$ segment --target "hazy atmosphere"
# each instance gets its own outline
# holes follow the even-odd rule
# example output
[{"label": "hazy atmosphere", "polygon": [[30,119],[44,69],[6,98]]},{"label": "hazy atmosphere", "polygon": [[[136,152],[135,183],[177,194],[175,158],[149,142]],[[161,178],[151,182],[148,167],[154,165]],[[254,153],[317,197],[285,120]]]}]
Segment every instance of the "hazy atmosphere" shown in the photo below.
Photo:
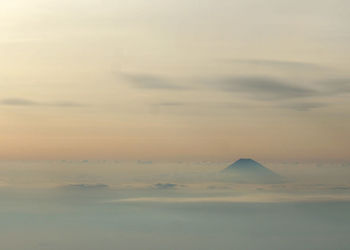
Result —
[{"label": "hazy atmosphere", "polygon": [[0,0],[0,243],[0,249],[9,250],[165,250],[280,250],[349,250],[350,207],[350,1],[342,0],[204,0],[200,1],[190,0]]},{"label": "hazy atmosphere", "polygon": [[1,157],[5,159],[134,159],[145,158],[169,160],[232,160],[232,157],[256,157],[267,160],[349,160],[350,114],[349,109],[350,25],[350,2],[343,0],[300,1],[278,0],[183,1],[161,0],[104,1],[88,0],[61,1],[51,0],[13,0],[0,2],[1,31],[0,35],[1,63],[0,82],[1,86],[0,101]]}]

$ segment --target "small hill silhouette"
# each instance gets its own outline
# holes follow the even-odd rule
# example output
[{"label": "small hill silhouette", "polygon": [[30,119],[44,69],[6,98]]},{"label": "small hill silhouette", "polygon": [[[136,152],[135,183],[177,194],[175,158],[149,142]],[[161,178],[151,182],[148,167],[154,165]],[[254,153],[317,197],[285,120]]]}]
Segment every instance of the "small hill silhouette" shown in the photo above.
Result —
[{"label": "small hill silhouette", "polygon": [[225,173],[229,173],[234,174],[237,178],[238,179],[245,182],[264,182],[269,183],[274,182],[280,182],[282,181],[282,177],[252,159],[246,158],[241,158],[226,168],[223,172]]}]

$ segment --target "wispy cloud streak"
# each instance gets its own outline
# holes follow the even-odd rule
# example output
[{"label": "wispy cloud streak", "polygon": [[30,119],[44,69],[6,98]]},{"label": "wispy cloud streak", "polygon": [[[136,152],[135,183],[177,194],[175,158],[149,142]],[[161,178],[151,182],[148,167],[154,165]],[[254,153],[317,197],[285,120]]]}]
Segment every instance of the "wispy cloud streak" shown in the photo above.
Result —
[{"label": "wispy cloud streak", "polygon": [[210,80],[210,86],[226,92],[242,93],[247,95],[252,98],[267,100],[286,99],[315,96],[318,95],[318,91],[313,89],[300,86],[286,82],[285,81],[273,78],[261,76],[245,76],[243,77],[237,77],[221,78],[214,80]]},{"label": "wispy cloud streak", "polygon": [[148,89],[155,90],[157,89],[162,90],[160,89],[167,90],[178,90],[185,89],[185,87],[174,83],[171,80],[157,76],[148,74],[122,74],[123,78],[127,80],[133,87],[143,89]]},{"label": "wispy cloud streak", "polygon": [[275,68],[296,70],[315,71],[323,70],[327,69],[327,68],[318,64],[306,62],[298,61],[273,60],[265,59],[228,59],[223,61],[230,63],[243,64],[256,66],[271,67]]},{"label": "wispy cloud streak", "polygon": [[28,99],[18,98],[6,98],[8,99],[4,99],[0,100],[0,105],[9,106],[24,106],[22,107],[37,106],[56,107],[80,107],[84,105],[78,103],[72,102],[63,101],[55,102],[39,102]]}]

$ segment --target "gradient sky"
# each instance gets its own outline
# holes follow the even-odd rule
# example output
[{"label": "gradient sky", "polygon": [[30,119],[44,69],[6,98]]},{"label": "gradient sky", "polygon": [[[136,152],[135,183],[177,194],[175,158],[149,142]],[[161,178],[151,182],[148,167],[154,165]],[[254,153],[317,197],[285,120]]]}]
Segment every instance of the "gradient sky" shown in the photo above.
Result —
[{"label": "gradient sky", "polygon": [[64,158],[159,159],[177,159],[230,160],[239,157],[285,160],[350,160],[350,26],[350,2],[346,0],[232,0],[226,1],[202,0],[132,0],[128,1],[110,0],[13,0],[0,2],[0,149],[0,159],[60,159]]}]

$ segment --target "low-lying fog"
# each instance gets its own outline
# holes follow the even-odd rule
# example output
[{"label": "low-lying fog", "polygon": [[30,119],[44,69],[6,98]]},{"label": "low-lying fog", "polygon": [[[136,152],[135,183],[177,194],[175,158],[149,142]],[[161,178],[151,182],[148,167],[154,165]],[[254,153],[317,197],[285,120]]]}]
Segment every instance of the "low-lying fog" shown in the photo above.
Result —
[{"label": "low-lying fog", "polygon": [[276,163],[262,162],[263,165],[283,177],[283,181],[276,183],[257,183],[247,180],[238,180],[222,171],[232,162],[175,162],[171,163],[146,161],[126,162],[94,160],[96,161],[46,161],[0,162],[0,235],[1,249],[12,250],[33,250],[48,249],[52,250],[135,249],[202,249],[206,250],[220,249],[348,249],[350,242],[348,235],[350,228],[350,163]]}]

